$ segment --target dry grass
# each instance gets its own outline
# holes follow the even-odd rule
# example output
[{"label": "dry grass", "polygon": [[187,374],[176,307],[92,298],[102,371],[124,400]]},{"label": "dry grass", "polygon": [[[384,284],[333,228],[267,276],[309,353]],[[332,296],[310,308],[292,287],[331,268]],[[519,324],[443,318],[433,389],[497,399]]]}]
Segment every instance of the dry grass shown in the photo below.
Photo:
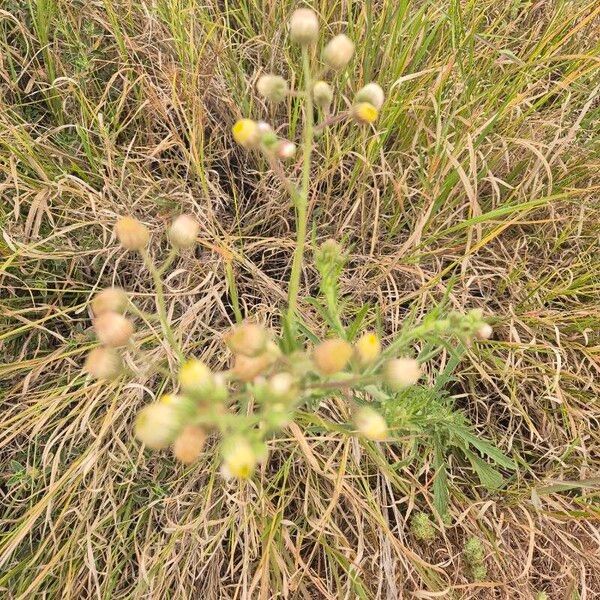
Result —
[{"label": "dry grass", "polygon": [[[286,48],[284,22],[295,5],[288,1],[102,0],[9,0],[0,6],[0,163],[1,267],[0,589],[6,598],[533,598],[544,589],[552,599],[600,598],[598,338],[600,276],[598,178],[600,6],[591,0],[482,2],[322,1],[317,7],[336,33],[346,23],[359,48],[352,77],[336,81],[341,94],[374,77],[390,92],[376,136],[345,125],[319,139],[311,205],[316,239],[344,237],[353,249],[343,288],[351,311],[367,301],[388,334],[443,302],[455,309],[481,307],[493,315],[496,339],[469,352],[446,389],[478,430],[519,463],[502,492],[487,493],[459,456],[448,455],[451,519],[430,545],[416,540],[407,525],[415,511],[432,512],[433,455],[428,439],[379,448],[347,437],[334,426],[349,417],[345,398],[331,398],[272,445],[272,460],[249,485],[225,484],[217,474],[217,459],[210,451],[200,464],[184,469],[165,453],[145,453],[130,435],[133,414],[170,382],[151,366],[176,359],[150,336],[136,338],[140,350],[126,359],[140,376],[111,387],[88,383],[81,372],[82,357],[93,344],[87,302],[96,288],[115,282],[131,290],[138,305],[152,310],[152,286],[137,257],[118,251],[111,232],[117,214],[133,213],[159,233],[167,219],[182,210],[194,212],[202,224],[202,250],[181,259],[167,282],[169,311],[189,353],[199,353],[216,366],[226,362],[218,338],[234,318],[224,272],[232,266],[243,310],[277,326],[293,247],[293,215],[284,191],[256,157],[234,148],[228,130],[239,115],[266,116],[281,124],[285,113],[270,114],[251,91],[256,71],[275,69],[290,77],[299,56]],[[460,550],[471,535],[480,538],[486,551],[487,580],[473,583]],[[300,304],[308,328],[322,327],[309,302]],[[291,135],[297,134],[298,106],[290,100]],[[312,291],[314,271],[305,269],[306,294]]]}]

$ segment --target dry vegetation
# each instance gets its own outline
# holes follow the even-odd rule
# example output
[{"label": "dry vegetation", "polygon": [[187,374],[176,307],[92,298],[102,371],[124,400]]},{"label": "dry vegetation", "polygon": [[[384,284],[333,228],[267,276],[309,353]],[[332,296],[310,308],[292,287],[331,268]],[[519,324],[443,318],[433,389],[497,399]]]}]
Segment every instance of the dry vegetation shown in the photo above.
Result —
[{"label": "dry vegetation", "polygon": [[[450,309],[482,308],[493,317],[495,339],[468,352],[451,381],[438,381],[448,356],[439,355],[428,382],[444,389],[477,430],[515,460],[518,468],[496,494],[485,491],[461,456],[448,453],[450,520],[435,520],[435,540],[418,541],[408,524],[418,510],[432,514],[433,454],[429,439],[382,447],[347,437],[335,424],[349,419],[346,399],[332,397],[271,445],[271,460],[249,484],[225,483],[218,475],[218,458],[209,450],[199,465],[181,467],[166,453],[147,453],[131,436],[132,418],[169,380],[149,368],[155,361],[174,360],[165,347],[143,348],[127,360],[142,370],[140,377],[110,386],[90,384],[80,370],[84,355],[94,343],[87,303],[97,288],[116,283],[130,289],[138,305],[152,311],[152,287],[138,257],[119,250],[111,233],[117,215],[132,213],[156,231],[181,210],[194,213],[202,224],[200,251],[182,258],[167,281],[168,309],[189,353],[198,353],[217,368],[228,360],[218,337],[234,319],[225,273],[234,273],[242,310],[277,328],[294,244],[293,213],[284,190],[257,156],[235,147],[228,128],[240,116],[266,117],[280,124],[287,108],[274,115],[252,92],[257,73],[273,70],[293,79],[299,53],[285,44],[285,22],[295,5],[289,1],[103,0],[4,0],[0,5],[0,350],[0,594],[4,598],[516,598],[589,599],[600,597],[598,331],[600,326],[599,173],[600,7],[595,1],[410,2],[406,0],[324,1],[314,4],[333,34],[345,27],[358,44],[351,82],[379,81],[389,95],[375,134],[346,123],[318,140],[310,203],[315,239],[343,238],[351,248],[351,262],[342,284],[351,309],[370,303],[369,320],[388,335],[440,304]],[[488,576],[474,582],[461,550],[472,535],[483,543]],[[310,301],[316,273],[305,269],[305,298],[300,307],[307,329],[318,332],[322,325]],[[342,76],[335,81],[341,107],[353,84]],[[291,137],[298,136],[299,106],[291,99]]]}]

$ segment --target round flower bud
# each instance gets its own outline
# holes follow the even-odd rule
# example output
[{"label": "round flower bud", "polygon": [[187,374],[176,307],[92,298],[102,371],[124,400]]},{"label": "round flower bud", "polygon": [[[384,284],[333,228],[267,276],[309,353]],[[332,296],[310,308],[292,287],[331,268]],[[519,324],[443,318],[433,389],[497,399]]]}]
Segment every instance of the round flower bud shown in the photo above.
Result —
[{"label": "round flower bud", "polygon": [[265,121],[261,121],[263,120],[257,122],[257,128],[261,137],[269,133],[274,133],[272,128],[270,124]]},{"label": "round flower bud", "polygon": [[313,96],[315,104],[319,107],[325,111],[329,110],[331,103],[333,99],[333,91],[330,85],[326,81],[320,80],[314,83],[313,90]]},{"label": "round flower bud", "polygon": [[479,328],[476,332],[476,338],[480,340],[486,340],[490,339],[493,334],[493,329],[489,324],[485,323],[479,327]]},{"label": "round flower bud", "polygon": [[97,316],[94,321],[94,327],[99,341],[104,345],[110,347],[118,347],[126,345],[134,331],[134,327],[131,321],[119,314],[114,312],[106,312]]},{"label": "round flower bud", "polygon": [[206,432],[200,427],[191,425],[185,427],[176,439],[173,445],[173,454],[179,461],[185,464],[190,464],[196,461],[202,453],[206,439]]},{"label": "round flower bud", "polygon": [[173,442],[181,429],[182,424],[179,416],[172,406],[161,403],[155,403],[147,406],[138,413],[135,424],[134,431],[136,437],[143,443],[153,449],[160,449],[165,448]]},{"label": "round flower bud", "polygon": [[149,241],[149,231],[147,227],[135,218],[129,217],[122,217],[116,222],[115,230],[117,238],[122,247],[128,250],[138,251],[145,248]]},{"label": "round flower bud", "polygon": [[237,355],[232,370],[234,376],[242,381],[247,382],[253,381],[258,376],[265,372],[274,362],[273,358],[268,353],[264,353],[257,356],[251,357],[240,354]]},{"label": "round flower bud", "polygon": [[86,359],[84,370],[96,379],[104,379],[108,380],[113,379],[121,373],[122,367],[122,360],[119,354],[112,348],[97,347],[91,350]]},{"label": "round flower bud", "polygon": [[124,313],[127,307],[128,299],[126,292],[121,287],[110,287],[105,289],[104,289],[94,296],[91,302],[92,312],[97,316],[104,313],[109,312]]},{"label": "round flower bud", "polygon": [[244,118],[237,121],[232,128],[232,133],[235,141],[242,146],[248,148],[255,147],[260,141],[261,133],[257,123],[253,120]]},{"label": "round flower bud", "polygon": [[225,373],[220,372],[213,375],[214,388],[211,394],[211,400],[215,403],[224,403],[229,396],[229,389],[227,383],[227,377]]},{"label": "round flower bud", "polygon": [[225,342],[232,352],[248,356],[255,356],[264,351],[269,338],[267,332],[264,327],[254,323],[243,323],[232,327],[225,337]]},{"label": "round flower bud", "polygon": [[350,38],[344,34],[339,34],[329,41],[323,51],[323,60],[331,69],[340,70],[345,68],[350,61],[354,53],[354,44]]},{"label": "round flower bud", "polygon": [[352,346],[347,342],[341,339],[330,339],[322,342],[315,349],[313,355],[313,360],[318,371],[324,375],[330,375],[338,372],[344,369],[348,363],[352,355],[353,351]]},{"label": "round flower bud", "polygon": [[317,41],[319,30],[319,25],[317,15],[311,9],[305,8],[301,8],[294,11],[290,20],[290,36],[293,41],[302,45],[309,45]]},{"label": "round flower bud", "polygon": [[226,478],[234,477],[240,479],[247,479],[252,475],[257,463],[257,456],[251,444],[243,437],[238,436],[230,439],[224,444],[222,472]]},{"label": "round flower bud", "polygon": [[373,363],[377,359],[381,352],[381,344],[377,335],[372,332],[366,332],[357,341],[355,345],[355,352],[358,362],[362,366],[366,366]]},{"label": "round flower bud", "polygon": [[183,249],[191,247],[196,243],[200,228],[198,222],[192,217],[186,214],[182,214],[173,221],[168,231],[168,236],[171,243],[176,249]]},{"label": "round flower bud", "polygon": [[292,142],[288,140],[279,140],[275,147],[275,153],[277,157],[281,160],[285,160],[290,159],[294,157],[296,153],[296,145]]},{"label": "round flower bud", "polygon": [[352,115],[356,121],[362,124],[370,124],[376,121],[378,117],[379,113],[375,106],[368,102],[360,102],[352,106]]},{"label": "round flower bud", "polygon": [[284,100],[288,93],[288,85],[286,80],[280,76],[271,74],[267,74],[260,77],[257,82],[257,89],[260,95],[266,99],[274,103],[278,103]]},{"label": "round flower bud", "polygon": [[388,361],[385,366],[383,372],[384,380],[388,387],[394,391],[399,391],[417,383],[422,374],[422,371],[417,361],[409,358],[399,358]]},{"label": "round flower bud", "polygon": [[366,102],[374,106],[377,110],[381,109],[385,99],[385,96],[383,90],[379,84],[373,82],[366,85],[359,90],[356,95],[355,100],[357,103]]},{"label": "round flower bud", "polygon": [[289,402],[293,400],[297,393],[294,377],[290,373],[284,372],[277,373],[270,377],[266,384],[265,391],[268,400],[272,402]]},{"label": "round flower bud", "polygon": [[159,399],[159,403],[170,406],[181,419],[183,421],[188,420],[194,416],[197,411],[197,405],[192,399],[186,396],[175,394],[163,394]]},{"label": "round flower bud", "polygon": [[203,362],[197,359],[189,359],[181,367],[179,373],[179,381],[182,391],[197,399],[205,399],[211,396],[215,388],[215,384],[212,372]]},{"label": "round flower bud", "polygon": [[363,405],[357,412],[355,418],[355,422],[359,432],[365,437],[371,440],[378,441],[384,440],[387,437],[388,429],[384,418],[372,408]]}]

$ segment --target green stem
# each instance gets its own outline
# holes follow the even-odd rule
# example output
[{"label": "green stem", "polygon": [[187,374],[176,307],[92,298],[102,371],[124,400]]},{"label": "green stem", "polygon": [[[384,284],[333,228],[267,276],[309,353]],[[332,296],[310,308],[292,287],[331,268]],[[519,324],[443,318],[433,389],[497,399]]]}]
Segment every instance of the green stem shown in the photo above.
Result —
[{"label": "green stem", "polygon": [[[172,348],[177,354],[180,362],[183,362],[184,356],[181,348],[178,342],[176,341],[175,336],[168,319],[164,294],[164,288],[162,280],[162,273],[163,269],[158,269],[155,265],[149,254],[144,249],[142,255],[145,265],[151,273],[153,280],[155,289],[157,310],[162,329],[165,336]],[[167,259],[166,264],[172,261],[171,254]]]},{"label": "green stem", "polygon": [[303,161],[302,180],[300,192],[296,199],[296,247],[294,253],[288,291],[287,323],[292,333],[295,332],[297,298],[299,290],[307,228],[307,211],[311,164],[311,159],[314,135],[313,118],[312,84],[309,55],[307,47],[302,47],[303,70],[305,83],[305,106],[303,152]]}]

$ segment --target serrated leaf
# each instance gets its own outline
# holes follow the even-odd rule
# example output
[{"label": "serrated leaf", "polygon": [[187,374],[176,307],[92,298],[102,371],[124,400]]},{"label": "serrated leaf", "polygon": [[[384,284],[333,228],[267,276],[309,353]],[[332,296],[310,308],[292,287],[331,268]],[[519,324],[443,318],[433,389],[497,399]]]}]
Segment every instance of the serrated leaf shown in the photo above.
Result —
[{"label": "serrated leaf", "polygon": [[482,485],[491,491],[495,491],[501,488],[505,482],[504,478],[501,473],[496,470],[483,460],[469,450],[462,450],[470,462],[474,470],[475,470]]},{"label": "serrated leaf", "polygon": [[454,426],[452,428],[452,432],[468,444],[473,446],[482,454],[489,457],[493,461],[499,465],[511,470],[515,470],[516,466],[514,462],[500,451],[498,448],[491,443],[485,440],[479,438],[464,427]]},{"label": "serrated leaf", "polygon": [[433,504],[440,517],[444,517],[448,511],[448,506],[449,496],[446,464],[443,452],[439,444],[436,444],[434,451],[434,460],[435,474],[433,484]]}]

